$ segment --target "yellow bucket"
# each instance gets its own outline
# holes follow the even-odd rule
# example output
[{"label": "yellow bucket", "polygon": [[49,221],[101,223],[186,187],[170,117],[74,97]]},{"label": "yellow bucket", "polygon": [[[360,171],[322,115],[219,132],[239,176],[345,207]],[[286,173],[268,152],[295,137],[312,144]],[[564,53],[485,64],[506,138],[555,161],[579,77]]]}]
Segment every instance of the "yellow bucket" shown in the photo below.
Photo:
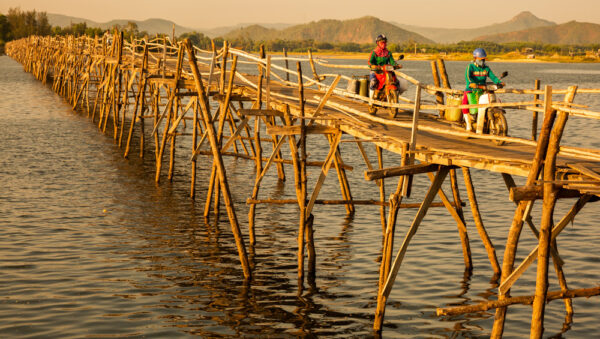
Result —
[{"label": "yellow bucket", "polygon": [[[444,118],[449,121],[457,122],[461,120],[462,116],[462,112],[460,108],[447,108],[445,111]],[[462,98],[458,96],[448,96],[446,100],[446,105],[451,106],[458,106],[462,104]]]}]

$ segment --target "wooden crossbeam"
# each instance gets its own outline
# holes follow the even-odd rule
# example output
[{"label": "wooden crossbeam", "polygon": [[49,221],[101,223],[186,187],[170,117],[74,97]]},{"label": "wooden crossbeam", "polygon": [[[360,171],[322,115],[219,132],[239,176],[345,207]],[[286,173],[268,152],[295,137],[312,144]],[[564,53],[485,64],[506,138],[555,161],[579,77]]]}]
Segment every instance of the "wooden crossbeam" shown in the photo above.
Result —
[{"label": "wooden crossbeam", "polygon": [[239,136],[243,130],[244,130],[248,123],[248,119],[246,116],[240,123],[237,128],[233,135],[232,134],[226,144],[222,147],[221,152],[225,152],[235,141]]},{"label": "wooden crossbeam", "polygon": [[[301,135],[301,126],[267,126],[267,133],[271,135]],[[341,131],[337,128],[325,126],[319,126],[306,126],[306,134],[335,134]]]},{"label": "wooden crossbeam", "polygon": [[239,109],[237,114],[244,116],[276,116],[281,117],[283,116],[283,112],[277,110],[271,109]]},{"label": "wooden crossbeam", "polygon": [[[435,313],[439,316],[450,316],[476,312],[480,312],[495,308],[503,307],[515,304],[531,305],[534,300],[534,296],[520,296],[516,297],[506,298],[502,300],[496,300],[484,302],[476,305],[462,306],[447,308],[438,308]],[[563,299],[581,297],[588,297],[600,295],[600,285],[599,287],[576,289],[572,290],[548,292],[546,296],[546,302],[558,299]]]},{"label": "wooden crossbeam", "polygon": [[[543,186],[539,185],[531,185],[529,186],[518,186],[510,188],[510,192],[509,196],[510,200],[515,202],[522,201],[529,201],[541,199],[543,198]],[[576,190],[564,189],[559,189],[557,194],[557,198],[577,198],[581,196],[580,192]]]},{"label": "wooden crossbeam", "polygon": [[369,170],[365,171],[365,179],[370,181],[384,178],[407,175],[426,173],[434,172],[440,170],[440,165],[436,164],[421,163],[421,164],[402,166],[393,167],[381,169]]},{"label": "wooden crossbeam", "polygon": [[[316,205],[345,205],[349,204],[358,205],[367,205],[388,206],[391,204],[388,202],[384,202],[377,200],[369,199],[371,200],[336,200],[322,199],[318,199],[313,203]],[[299,202],[295,199],[255,199],[249,198],[246,200],[246,204],[272,204],[277,205],[292,204],[296,204]],[[421,205],[421,203],[404,203],[399,205],[399,208],[407,209],[410,208],[419,208]],[[445,207],[445,204],[442,202],[436,203],[431,203],[430,207]],[[465,202],[461,202],[461,206],[465,206]],[[451,203],[454,208],[457,204]]]},{"label": "wooden crossbeam", "polygon": [[[251,102],[256,101],[252,98],[241,94],[233,94],[233,92],[230,96],[230,100],[233,101],[249,101]],[[217,100],[221,100],[224,99],[225,95],[222,95],[217,93],[213,95],[213,99]]]}]

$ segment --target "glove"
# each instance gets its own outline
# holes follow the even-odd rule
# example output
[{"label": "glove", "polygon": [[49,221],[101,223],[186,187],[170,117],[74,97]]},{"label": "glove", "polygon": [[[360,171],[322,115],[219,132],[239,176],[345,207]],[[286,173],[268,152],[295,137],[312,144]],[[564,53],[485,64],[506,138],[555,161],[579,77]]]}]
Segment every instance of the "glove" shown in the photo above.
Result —
[{"label": "glove", "polygon": [[497,83],[498,88],[502,88],[505,87],[505,83],[501,82],[498,84]]},{"label": "glove", "polygon": [[474,89],[477,88],[477,84],[473,83],[471,83],[470,82],[469,87]]}]

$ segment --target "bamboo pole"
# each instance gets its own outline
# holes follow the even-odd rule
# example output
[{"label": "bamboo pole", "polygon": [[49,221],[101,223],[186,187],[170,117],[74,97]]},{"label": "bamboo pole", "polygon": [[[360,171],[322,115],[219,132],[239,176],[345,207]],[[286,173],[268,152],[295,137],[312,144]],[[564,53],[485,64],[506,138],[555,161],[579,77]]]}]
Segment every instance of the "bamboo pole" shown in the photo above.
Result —
[{"label": "bamboo pole", "polygon": [[321,80],[316,70],[316,67],[313,58],[311,49],[309,47],[308,52],[308,58],[311,69],[313,74],[313,78],[316,80],[318,89],[321,90],[320,80],[321,82]]},{"label": "bamboo pole", "polygon": [[203,115],[210,144],[214,154],[214,161],[217,165],[217,172],[223,193],[223,197],[226,205],[231,227],[233,232],[240,259],[244,273],[244,278],[251,279],[251,274],[243,238],[240,231],[239,226],[232,201],[225,169],[218,144],[214,127],[210,122],[208,103],[205,100],[205,92],[192,45],[190,41],[186,39],[184,43],[187,51],[190,65],[194,76],[194,80]]},{"label": "bamboo pole", "polygon": [[[540,172],[543,160],[546,156],[550,135],[556,116],[556,112],[552,106],[552,87],[547,85],[545,87],[544,110],[545,108],[544,120],[538,141],[531,169],[527,178],[526,185],[532,185],[537,178]],[[505,281],[512,272],[514,263],[519,236],[522,229],[523,221],[528,202],[522,200],[517,207],[509,233],[505,249],[503,262],[501,283]],[[503,334],[506,311],[506,307],[496,308],[496,314],[491,336],[493,338],[501,338]],[[565,102],[573,102],[575,91],[574,87],[565,97]],[[499,299],[505,298],[509,292],[507,291],[506,295],[500,294]]]},{"label": "bamboo pole", "polygon": [[496,253],[495,248],[485,228],[481,217],[477,200],[469,168],[465,167],[462,167],[463,176],[468,195],[469,202],[476,227],[484,245],[495,276],[498,276],[501,272]]},{"label": "bamboo pole", "polygon": [[452,88],[451,87],[446,69],[444,60],[440,58],[439,57],[436,61],[439,72],[444,88],[449,90]]},{"label": "bamboo pole", "polygon": [[[171,120],[173,121],[172,125],[175,129],[177,126],[177,120],[179,112],[180,104],[180,99],[177,94],[180,92],[179,88],[177,84],[181,77],[183,64],[184,51],[184,47],[180,43],[178,51],[178,55],[174,79],[175,85],[173,89],[175,98],[174,106]],[[168,180],[172,181],[174,173],[175,163],[175,159],[177,134],[174,131],[170,138],[170,154],[169,163]],[[180,116],[182,116],[186,113],[182,112]],[[169,129],[168,127],[165,129]]]},{"label": "bamboo pole", "polygon": [[[353,199],[348,178],[345,171],[341,165],[343,162],[338,144],[335,154],[334,160],[334,164],[340,185],[341,192],[342,196],[345,200],[352,201]],[[346,210],[347,214],[353,214],[355,211],[354,205],[350,203],[345,205]]]},{"label": "bamboo pole", "polygon": [[[440,78],[437,65],[437,61],[433,59],[430,63],[431,65],[432,73],[434,84],[437,87],[441,87],[440,84]],[[439,91],[435,93],[436,101],[439,104],[443,105],[444,103],[444,97],[443,93]],[[440,110],[438,115],[442,116],[444,111]]]},{"label": "bamboo pole", "polygon": [[[266,108],[271,110],[271,79],[270,81],[271,75],[271,54],[265,57],[267,58],[266,65],[265,79],[266,83]],[[278,180],[285,181],[285,173],[284,168],[282,164],[278,162],[276,164],[278,176]],[[279,143],[279,137],[275,135],[271,135],[273,147]],[[275,117],[265,118],[273,125],[275,125]],[[277,159],[283,159],[280,151],[279,150],[276,154]]]},{"label": "bamboo pole", "polygon": [[[386,300],[390,293],[394,283],[410,241],[416,233],[421,222],[425,216],[430,205],[442,184],[449,171],[449,167],[442,167],[436,176],[426,195],[422,204],[409,229],[392,265],[383,287],[380,291],[382,298],[377,300]],[[381,331],[385,309],[385,302],[382,302],[377,305],[374,324],[374,330],[378,332]]]},{"label": "bamboo pole", "polygon": [[[260,122],[261,121],[260,116],[256,116],[255,119],[254,131],[255,149],[256,178],[255,190],[252,193],[254,197],[258,197],[259,187],[259,179],[263,170],[262,163],[262,148],[260,134],[261,127]],[[254,245],[255,241],[254,229],[255,227],[255,213],[256,205],[251,203],[249,210],[248,218],[249,220],[249,239],[251,245]],[[257,99],[254,105],[258,110],[262,108],[263,73],[262,68],[259,68],[259,72],[257,94]]]},{"label": "bamboo pole", "polygon": [[306,216],[310,215],[315,202],[329,170],[336,153],[342,134],[340,130],[335,136],[332,141],[330,145],[330,149],[328,154],[325,160],[318,179],[313,190],[311,197],[306,207]]},{"label": "bamboo pole", "polygon": [[301,63],[297,61],[298,83],[298,93],[300,117],[300,125],[301,129],[300,140],[300,155],[299,160],[300,179],[299,192],[296,194],[299,196],[300,218],[298,237],[298,278],[299,294],[301,294],[303,288],[304,272],[304,234],[306,231],[307,220],[306,215],[307,182],[306,163],[307,158],[306,141],[306,129],[304,117],[305,115],[304,104],[304,92]]},{"label": "bamboo pole", "polygon": [[[194,152],[198,146],[198,142],[197,142],[199,131],[199,118],[198,120],[199,103],[196,99],[193,108],[193,129],[192,148],[192,152]],[[195,157],[191,158],[191,171],[190,194],[190,198],[195,199],[195,192],[197,165],[197,161]]]},{"label": "bamboo pole", "polygon": [[[385,206],[381,205],[380,210],[380,217],[382,228],[382,232],[385,234],[387,226],[386,213]],[[380,196],[380,201],[384,203],[386,195],[385,192],[385,184],[384,177],[378,180],[379,184],[378,185]],[[375,146],[376,151],[379,169],[382,169],[384,165],[383,160],[382,148],[376,145]]]},{"label": "bamboo pole", "polygon": [[289,75],[289,68],[288,57],[286,48],[283,48],[283,54],[285,61],[285,65],[286,73],[285,71],[286,77],[286,81],[290,82]]},{"label": "bamboo pole", "polygon": [[[140,107],[140,114],[138,115],[143,115],[144,109],[145,98],[145,94],[147,86],[147,79],[146,74],[148,67],[148,46],[146,43],[144,47],[142,66],[140,72],[140,84],[135,104],[131,121],[124,154],[124,157],[127,158],[130,150],[131,141],[133,136],[134,128],[135,123],[137,118],[138,107]],[[143,124],[143,120],[141,120],[140,124]]]},{"label": "bamboo pole", "polygon": [[[391,259],[393,252],[393,247],[397,213],[402,200],[402,195],[397,193],[390,195],[389,202],[390,208],[389,210],[388,223],[384,232],[382,251],[382,257],[380,266],[378,290],[376,316],[374,326],[374,330],[380,330],[382,326],[385,312],[385,307],[388,296],[383,293],[386,278],[389,274],[391,265]],[[401,177],[398,182],[403,181],[404,177]],[[398,185],[401,187],[402,183]]]},{"label": "bamboo pole", "polygon": [[[421,99],[421,87],[416,85],[416,90],[414,103],[412,122],[411,131],[411,135],[409,143],[409,160],[408,165],[413,165],[414,161],[417,139],[418,129],[418,124],[420,111]],[[410,198],[413,176],[409,175],[407,178],[407,182],[403,190],[403,195]]]},{"label": "bamboo pole", "polygon": [[[444,189],[439,188],[438,194],[444,205],[456,222],[461,242],[463,254],[463,258],[465,265],[465,270],[472,271],[473,267],[471,252],[468,234],[466,224],[463,217],[458,211],[458,207],[461,205],[452,204],[447,197],[443,190]],[[433,173],[427,173],[432,183],[435,179]]]},{"label": "bamboo pole", "polygon": [[[538,112],[536,111],[532,111],[532,131],[531,129],[532,136],[532,140],[536,140],[537,133],[538,119]],[[539,90],[540,88],[540,80],[536,79],[534,84],[535,90]],[[534,97],[534,101],[538,102],[539,98],[539,94],[535,94]]]},{"label": "bamboo pole", "polygon": [[[543,324],[544,320],[545,304],[548,287],[548,266],[550,242],[550,235],[553,222],[553,216],[556,199],[557,190],[551,182],[555,180],[556,164],[556,160],[559,150],[559,146],[568,116],[566,112],[560,110],[550,136],[547,153],[544,163],[544,171],[543,178],[545,182],[543,185],[544,197],[540,230],[537,269],[535,299],[534,297],[530,337],[535,338],[541,338],[544,330]],[[576,93],[577,86],[570,86],[567,101],[572,101]]]}]

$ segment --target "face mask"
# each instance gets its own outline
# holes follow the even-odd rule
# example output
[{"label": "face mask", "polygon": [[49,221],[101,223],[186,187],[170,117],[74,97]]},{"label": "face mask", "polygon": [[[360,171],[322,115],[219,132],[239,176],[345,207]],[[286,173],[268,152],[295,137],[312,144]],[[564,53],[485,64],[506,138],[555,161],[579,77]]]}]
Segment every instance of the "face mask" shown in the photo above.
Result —
[{"label": "face mask", "polygon": [[485,60],[483,59],[476,59],[475,62],[476,65],[480,67],[484,67],[485,65]]}]

